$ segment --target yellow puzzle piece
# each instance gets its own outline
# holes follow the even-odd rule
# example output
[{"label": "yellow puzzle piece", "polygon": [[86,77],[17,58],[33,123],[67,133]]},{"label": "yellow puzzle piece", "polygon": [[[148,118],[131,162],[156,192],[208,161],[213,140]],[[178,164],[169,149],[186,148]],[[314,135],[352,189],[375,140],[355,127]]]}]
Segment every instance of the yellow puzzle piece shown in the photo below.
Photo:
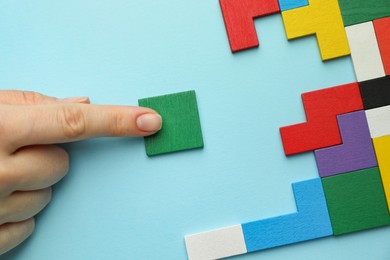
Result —
[{"label": "yellow puzzle piece", "polygon": [[338,0],[309,0],[309,5],[307,6],[294,9],[282,12],[282,16],[288,40],[315,34],[317,38],[322,60],[327,60],[351,54],[342,18]]},{"label": "yellow puzzle piece", "polygon": [[374,146],[377,158],[383,184],[386,195],[388,207],[390,213],[390,135],[386,136],[385,136],[373,139]]}]

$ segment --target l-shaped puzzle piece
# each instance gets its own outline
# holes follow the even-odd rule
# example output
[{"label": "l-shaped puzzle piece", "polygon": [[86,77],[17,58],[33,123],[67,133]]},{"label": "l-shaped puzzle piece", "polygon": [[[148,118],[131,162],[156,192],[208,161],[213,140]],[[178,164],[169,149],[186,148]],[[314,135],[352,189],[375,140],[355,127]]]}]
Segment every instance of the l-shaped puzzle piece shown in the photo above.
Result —
[{"label": "l-shaped puzzle piece", "polygon": [[292,185],[298,212],[282,216],[256,221],[192,235],[186,236],[185,241],[189,260],[196,260],[217,259],[275,247],[304,241],[324,237],[331,236],[333,233],[321,179],[320,178],[299,182]]},{"label": "l-shaped puzzle piece", "polygon": [[319,178],[292,184],[297,208],[297,213],[242,224],[243,231],[248,252],[252,252],[289,244],[300,242],[304,241],[333,235],[333,232],[321,180]]}]

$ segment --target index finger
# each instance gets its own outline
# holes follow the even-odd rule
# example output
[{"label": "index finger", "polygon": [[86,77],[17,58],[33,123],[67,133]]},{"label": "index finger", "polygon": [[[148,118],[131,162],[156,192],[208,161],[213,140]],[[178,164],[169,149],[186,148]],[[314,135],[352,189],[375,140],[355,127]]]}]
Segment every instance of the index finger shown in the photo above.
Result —
[{"label": "index finger", "polygon": [[2,106],[0,110],[0,115],[3,122],[3,136],[7,139],[2,141],[9,144],[15,149],[28,145],[61,143],[70,142],[96,137],[129,136],[145,136],[153,134],[161,128],[162,123],[162,119],[155,111],[148,108],[124,106],[105,106],[78,104],[58,104],[35,106]]}]

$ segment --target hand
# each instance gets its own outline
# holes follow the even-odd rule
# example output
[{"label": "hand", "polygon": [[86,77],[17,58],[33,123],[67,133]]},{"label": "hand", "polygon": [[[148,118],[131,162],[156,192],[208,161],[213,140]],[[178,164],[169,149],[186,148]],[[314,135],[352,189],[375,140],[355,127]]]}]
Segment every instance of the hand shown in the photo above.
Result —
[{"label": "hand", "polygon": [[102,106],[90,105],[88,98],[70,98],[62,100],[32,92],[10,91],[0,91],[0,255],[4,253],[21,243],[34,231],[34,216],[48,204],[51,198],[51,186],[64,177],[69,167],[69,158],[67,152],[61,148],[52,144],[71,142],[95,137],[110,136],[144,136],[153,134],[161,128],[161,117],[154,111],[148,108],[117,106]]}]

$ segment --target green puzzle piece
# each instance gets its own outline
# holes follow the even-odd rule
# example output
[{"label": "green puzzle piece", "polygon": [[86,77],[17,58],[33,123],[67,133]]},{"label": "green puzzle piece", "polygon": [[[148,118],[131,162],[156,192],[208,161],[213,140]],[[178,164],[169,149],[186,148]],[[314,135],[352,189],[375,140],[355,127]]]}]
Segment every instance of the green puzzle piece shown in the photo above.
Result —
[{"label": "green puzzle piece", "polygon": [[390,224],[390,216],[388,210],[382,182],[378,168],[377,167],[341,174],[322,179],[325,194],[333,229],[334,235],[339,235]]},{"label": "green puzzle piece", "polygon": [[347,26],[365,22],[371,21],[375,19],[382,18],[390,15],[390,0],[339,0],[339,3],[344,23],[345,26]]},{"label": "green puzzle piece", "polygon": [[163,122],[162,129],[156,134],[145,138],[145,142],[146,152],[148,156],[152,156],[160,154],[203,147],[203,140],[199,116],[195,91],[189,91],[172,94],[142,99],[139,100],[139,106],[147,107],[155,110],[162,116]]}]

